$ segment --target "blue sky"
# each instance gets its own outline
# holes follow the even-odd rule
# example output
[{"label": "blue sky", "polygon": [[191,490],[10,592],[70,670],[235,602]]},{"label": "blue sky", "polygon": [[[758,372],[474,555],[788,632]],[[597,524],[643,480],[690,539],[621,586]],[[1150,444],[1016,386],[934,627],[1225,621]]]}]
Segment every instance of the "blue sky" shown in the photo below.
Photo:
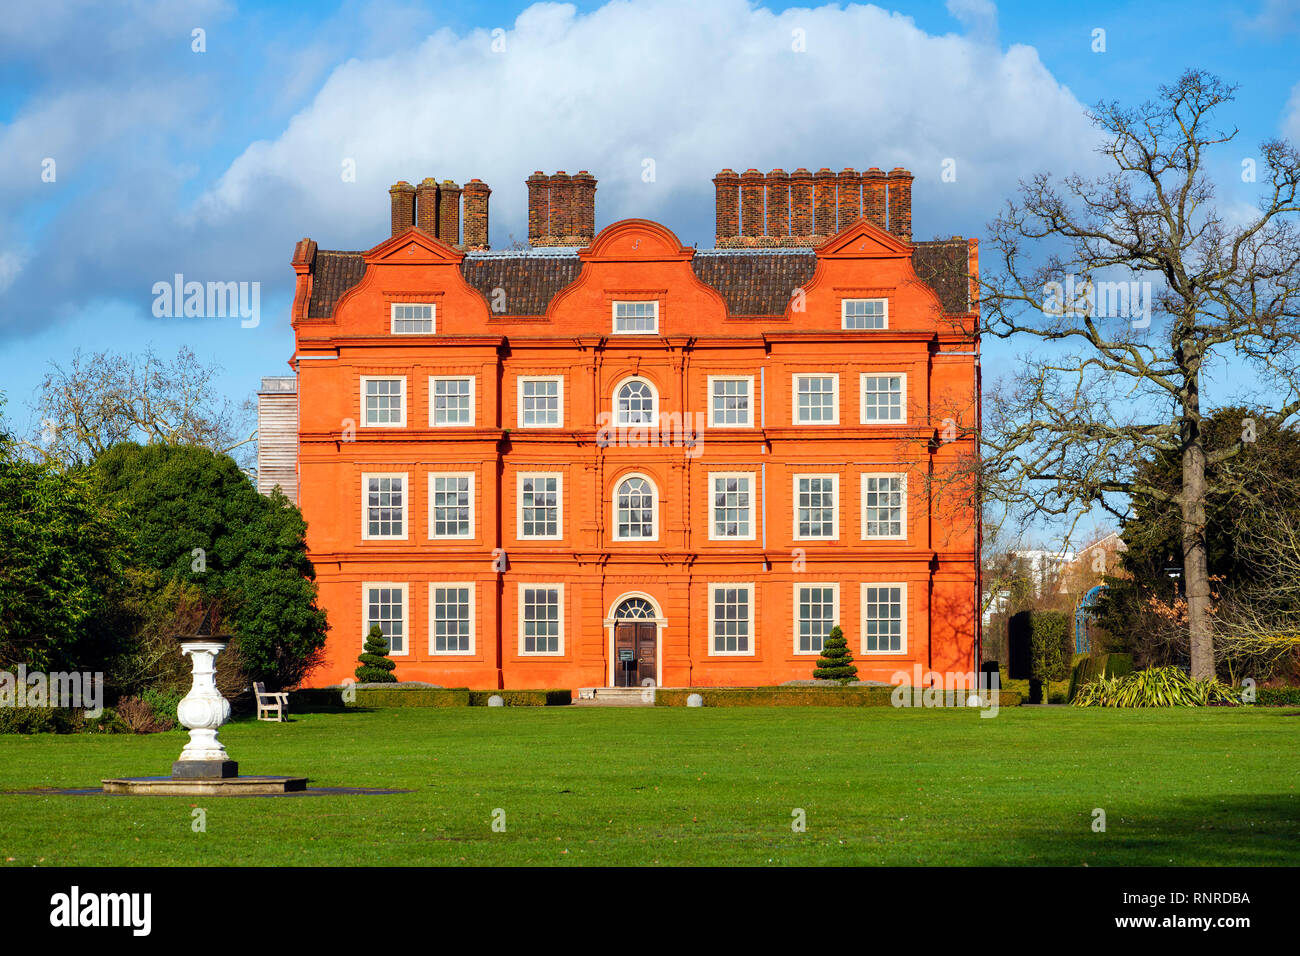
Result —
[{"label": "blue sky", "polygon": [[[0,382],[14,426],[29,424],[27,404],[50,361],[66,362],[75,349],[155,350],[169,356],[182,344],[225,368],[219,385],[237,402],[255,391],[260,376],[287,371],[293,245],[306,234],[325,248],[368,249],[387,234],[387,186],[397,179],[480,177],[492,186],[492,243],[500,246],[525,232],[523,179],[534,169],[589,169],[598,177],[597,226],[631,214],[660,219],[688,243],[712,245],[712,174],[722,167],[906,166],[915,173],[915,234],[978,236],[1019,179],[1039,170],[1095,172],[1100,168],[1081,106],[1106,98],[1136,103],[1191,66],[1208,69],[1242,86],[1229,117],[1242,133],[1217,159],[1224,206],[1253,201],[1236,173],[1261,140],[1281,135],[1300,141],[1300,1],[1053,4],[956,0],[888,6],[748,4],[742,0],[556,4],[483,3],[72,3],[50,0],[9,11],[0,26]],[[180,272],[188,279],[261,282],[261,323],[244,329],[238,319],[154,318],[152,286]],[[990,375],[1008,366],[1013,350],[995,341],[986,345]],[[957,182],[940,182],[940,163],[956,159]],[[656,162],[656,182],[640,179],[645,157]],[[791,51],[793,30],[805,31],[806,52]],[[1106,31],[1106,51],[1093,53],[1093,30]],[[491,51],[495,29],[504,30],[505,50]],[[204,30],[205,51],[194,52],[193,30]],[[346,161],[356,164],[355,182],[339,175]],[[48,159],[54,160],[54,182],[41,180]]]}]

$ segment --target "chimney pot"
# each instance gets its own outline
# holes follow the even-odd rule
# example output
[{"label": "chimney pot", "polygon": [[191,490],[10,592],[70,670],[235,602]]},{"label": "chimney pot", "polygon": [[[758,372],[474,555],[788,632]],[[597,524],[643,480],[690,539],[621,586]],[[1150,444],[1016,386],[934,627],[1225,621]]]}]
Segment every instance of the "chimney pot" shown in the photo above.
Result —
[{"label": "chimney pot", "polygon": [[808,169],[801,167],[790,174],[791,192],[791,236],[807,239],[814,234],[814,198],[813,175]]}]

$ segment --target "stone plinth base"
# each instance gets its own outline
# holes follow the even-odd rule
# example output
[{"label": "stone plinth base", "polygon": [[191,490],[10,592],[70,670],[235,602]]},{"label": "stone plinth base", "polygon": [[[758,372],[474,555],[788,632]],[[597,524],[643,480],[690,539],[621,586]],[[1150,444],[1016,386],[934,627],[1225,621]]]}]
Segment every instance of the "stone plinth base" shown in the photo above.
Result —
[{"label": "stone plinth base", "polygon": [[102,781],[103,792],[115,794],[174,796],[231,796],[279,794],[306,790],[307,778],[270,776],[219,777],[200,778],[154,777],[106,779]]},{"label": "stone plinth base", "polygon": [[238,765],[236,761],[228,760],[179,760],[173,763],[172,778],[177,779],[197,779],[232,778],[238,776]]}]

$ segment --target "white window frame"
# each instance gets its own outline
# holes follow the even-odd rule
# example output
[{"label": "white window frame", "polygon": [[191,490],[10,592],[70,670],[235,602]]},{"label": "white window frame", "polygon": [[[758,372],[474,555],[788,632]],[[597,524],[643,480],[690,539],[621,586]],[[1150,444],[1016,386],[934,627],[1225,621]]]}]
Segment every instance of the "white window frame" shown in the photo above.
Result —
[{"label": "white window frame", "polygon": [[[546,582],[519,582],[517,594],[516,615],[518,622],[518,652],[520,657],[564,657],[566,649],[566,631],[565,622],[566,614],[565,587],[564,583]],[[529,589],[535,590],[544,589],[553,589],[557,591],[558,609],[558,651],[525,651],[525,637],[524,592]]]},{"label": "white window frame", "polygon": [[[397,335],[428,335],[437,333],[437,302],[391,302],[390,307],[390,334]],[[413,332],[400,332],[395,330],[395,325],[398,320],[395,314],[398,308],[404,306],[426,306],[430,308],[431,329],[427,331]]]},{"label": "white window frame", "polygon": [[[658,335],[660,330],[660,305],[659,300],[633,299],[623,299],[611,301],[611,326],[612,334],[627,335]],[[648,302],[653,305],[653,315],[654,327],[650,330],[619,330],[618,325],[618,306],[626,304],[643,304]]]},{"label": "white window frame", "polygon": [[390,657],[406,657],[410,655],[411,634],[410,619],[409,585],[405,582],[363,581],[361,589],[361,597],[362,649],[369,632],[370,624],[368,615],[369,605],[369,589],[374,588],[384,588],[400,590],[402,594],[402,612],[404,651],[395,651],[390,648],[388,652]]},{"label": "white window frame", "polygon": [[[383,472],[363,472],[361,478],[361,526],[362,540],[374,540],[378,541],[391,540],[409,540],[409,518],[411,487],[409,473]],[[403,486],[402,521],[403,534],[399,535],[370,535],[368,516],[368,487],[370,478],[401,478]]]},{"label": "white window frame", "polygon": [[[909,599],[907,582],[892,581],[860,583],[859,620],[860,647],[859,652],[860,656],[882,657],[902,657],[908,654]],[[866,624],[867,620],[867,589],[872,588],[900,588],[899,600],[900,604],[900,650],[881,650],[869,651],[866,646],[867,642]]]},{"label": "white window frame", "polygon": [[[757,400],[753,375],[708,375],[707,380],[707,414],[709,427],[724,428],[755,428],[755,408]],[[748,391],[748,421],[741,423],[723,423],[715,420],[714,411],[714,383],[725,381],[743,381],[747,383]]]},{"label": "white window frame", "polygon": [[[662,496],[657,484],[652,477],[643,472],[635,471],[619,475],[614,481],[611,492],[612,523],[610,528],[612,541],[625,543],[648,542],[655,542],[659,541],[662,504]],[[648,536],[623,537],[619,535],[619,490],[623,483],[634,478],[640,478],[647,482],[653,494],[652,535]]]},{"label": "white window frame", "polygon": [[[476,423],[477,415],[476,409],[477,375],[432,375],[428,377],[428,407],[429,427],[434,428],[451,428],[474,427]],[[435,383],[441,381],[464,381],[469,380],[469,421],[462,423],[439,423],[435,421]]]},{"label": "white window frame", "polygon": [[[477,599],[475,582],[461,581],[430,581],[428,587],[428,650],[430,655],[439,657],[458,656],[474,656],[477,651],[476,635]],[[449,589],[454,588],[463,588],[468,590],[468,614],[469,637],[468,650],[436,650],[435,634],[434,630],[436,621],[434,595],[437,588]]]},{"label": "white window frame", "polygon": [[[862,540],[907,540],[909,526],[908,503],[907,472],[865,472],[861,474],[860,497],[860,527]],[[901,508],[900,535],[867,535],[867,484],[869,478],[900,478]]]},{"label": "white window frame", "polygon": [[[758,516],[757,504],[759,496],[758,480],[758,471],[732,471],[730,472],[709,472],[707,489],[708,495],[707,501],[708,540],[724,542],[735,541],[752,541],[756,539]],[[750,480],[748,514],[749,533],[745,535],[730,536],[717,534],[715,508],[715,479],[726,479],[729,478],[746,478]]]},{"label": "white window frame", "polygon": [[[859,388],[860,424],[864,425],[885,427],[906,425],[908,418],[908,387],[907,374],[903,372],[885,371],[873,371],[859,373]],[[866,378],[889,378],[897,376],[900,380],[900,419],[870,419],[866,418],[865,382]]]},{"label": "white window frame", "polygon": [[[611,410],[614,427],[623,428],[650,428],[658,426],[660,411],[660,394],[653,382],[641,375],[629,375],[620,380],[615,384],[611,397]],[[633,382],[640,382],[647,386],[650,390],[653,402],[651,413],[651,418],[650,422],[632,423],[620,419],[619,394],[623,387]]]},{"label": "white window frame", "polygon": [[[362,427],[371,428],[398,428],[407,426],[409,402],[409,394],[406,375],[364,375],[359,377],[360,385],[360,419]],[[367,383],[372,381],[399,381],[401,385],[401,417],[399,422],[377,423],[372,423],[368,421],[367,388]]]},{"label": "white window frame", "polygon": [[[472,471],[429,471],[427,475],[427,504],[428,536],[429,540],[471,540],[477,537],[476,506],[476,473]],[[434,501],[436,478],[468,478],[469,522],[468,534],[444,534],[438,535],[434,534],[435,524],[435,508]]]},{"label": "white window frame", "polygon": [[[555,472],[528,471],[515,473],[516,516],[515,539],[520,542],[535,541],[560,540],[564,539],[564,472]],[[523,534],[524,522],[523,481],[529,478],[556,478],[557,514],[557,533],[553,535],[527,535]]]},{"label": "white window frame", "polygon": [[[833,473],[793,473],[792,478],[792,539],[804,541],[838,541],[840,536],[840,515],[842,503],[840,475]],[[808,478],[830,479],[833,487],[834,504],[832,535],[800,535],[799,530],[799,480]]]},{"label": "white window frame", "polygon": [[804,657],[811,656],[820,656],[821,650],[804,651],[800,649],[800,591],[804,588],[812,588],[831,589],[833,606],[831,627],[841,623],[842,607],[840,596],[840,584],[835,582],[799,582],[792,585],[792,648],[795,655]]},{"label": "white window frame", "polygon": [[[563,375],[522,375],[517,377],[517,387],[516,426],[522,429],[564,428],[566,415],[565,402],[565,381]],[[524,424],[524,384],[531,381],[552,381],[558,383],[557,392],[558,410],[559,418],[557,423],[531,424]]]},{"label": "white window frame", "polygon": [[[864,332],[881,331],[889,329],[889,297],[862,297],[847,297],[841,299],[841,329],[847,331],[860,331]],[[851,328],[847,326],[847,305],[851,302],[883,302],[882,318],[884,323],[881,327],[868,329],[860,328]]]},{"label": "white window frame", "polygon": [[[792,415],[792,424],[813,426],[840,425],[840,373],[793,373],[792,378],[791,403]],[[831,378],[833,385],[832,391],[833,401],[833,416],[830,420],[816,421],[800,419],[799,396],[799,384],[801,379],[823,379]]]},{"label": "white window frame", "polygon": [[[708,613],[708,657],[756,657],[757,627],[756,589],[753,582],[723,582],[709,581],[707,587]],[[716,618],[716,608],[715,593],[717,589],[728,589],[745,590],[748,595],[749,628],[748,635],[748,649],[744,651],[717,651],[715,630]]]}]

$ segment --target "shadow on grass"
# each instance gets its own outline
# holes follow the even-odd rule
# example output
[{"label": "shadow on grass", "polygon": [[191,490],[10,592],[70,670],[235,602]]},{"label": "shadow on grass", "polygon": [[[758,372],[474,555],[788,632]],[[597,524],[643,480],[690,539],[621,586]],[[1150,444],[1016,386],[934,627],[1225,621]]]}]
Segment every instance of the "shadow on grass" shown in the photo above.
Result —
[{"label": "shadow on grass", "polygon": [[1016,862],[1073,865],[1173,865],[1294,866],[1300,864],[1300,792],[1174,799],[1162,804],[1127,804],[1096,808],[1106,811],[1105,832],[1093,832],[1094,808],[1083,808],[1063,827],[1051,827],[1053,821],[1043,820],[1038,827],[1011,826],[1006,844]]}]

